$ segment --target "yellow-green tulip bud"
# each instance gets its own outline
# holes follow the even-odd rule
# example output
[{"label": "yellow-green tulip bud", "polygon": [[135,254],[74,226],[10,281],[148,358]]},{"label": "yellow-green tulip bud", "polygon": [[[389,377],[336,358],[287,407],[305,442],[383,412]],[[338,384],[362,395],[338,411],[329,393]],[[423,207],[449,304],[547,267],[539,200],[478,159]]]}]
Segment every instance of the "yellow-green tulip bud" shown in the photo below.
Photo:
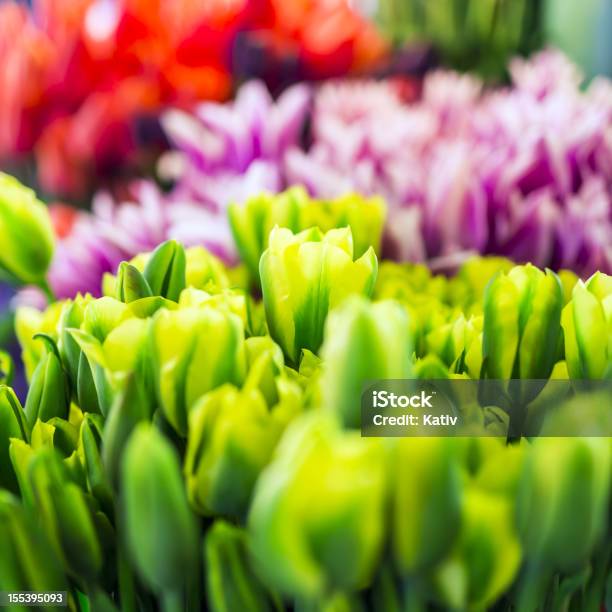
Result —
[{"label": "yellow-green tulip bud", "polygon": [[153,252],[147,262],[144,271],[144,277],[153,294],[177,302],[181,292],[186,286],[186,259],[184,247],[174,240],[168,240],[157,247]]},{"label": "yellow-green tulip bud", "polygon": [[208,605],[211,612],[234,612],[240,610],[252,612],[280,612],[284,609],[279,599],[268,591],[254,571],[251,566],[246,532],[224,521],[217,520],[206,534],[204,548],[204,565],[206,569],[206,592]]},{"label": "yellow-green tulip bud", "polygon": [[229,280],[224,264],[204,247],[198,246],[186,249],[186,286],[202,289],[208,291],[225,289],[235,285]]},{"label": "yellow-green tulip bud", "polygon": [[204,306],[197,308],[183,308],[175,311],[161,310],[153,318],[152,337],[159,399],[166,419],[180,435],[185,436],[187,431],[187,415],[190,408],[204,393],[225,383],[240,385],[243,381],[245,372],[244,332],[242,322],[237,316],[226,310]]},{"label": "yellow-green tulip bud", "polygon": [[387,209],[382,199],[375,197],[367,199],[357,194],[347,194],[338,198],[324,201],[311,199],[303,187],[295,186],[276,196],[267,194],[259,195],[249,199],[244,204],[234,204],[229,207],[229,218],[234,238],[242,259],[246,264],[254,280],[259,279],[259,259],[268,246],[268,240],[271,230],[276,226],[288,229],[296,233],[302,230],[317,226],[323,233],[336,228],[350,227],[352,231],[355,257],[360,257],[371,247],[379,254],[383,227]]},{"label": "yellow-green tulip bud", "polygon": [[86,475],[88,489],[99,502],[108,516],[113,517],[113,501],[108,477],[104,467],[101,455],[104,423],[103,418],[99,415],[85,414],[79,431],[78,446],[78,454]]},{"label": "yellow-green tulip bud", "polygon": [[585,283],[578,281],[572,292],[572,299],[564,308],[562,318],[565,343],[565,357],[570,377],[574,379],[599,379],[612,372],[612,276],[597,272]]},{"label": "yellow-green tulip bud", "polygon": [[442,598],[450,609],[487,610],[509,587],[513,583],[520,565],[522,553],[514,525],[513,508],[509,500],[503,496],[491,494],[476,490],[467,491],[462,511],[459,537],[452,553],[435,571],[435,580]]},{"label": "yellow-green tulip bud", "polygon": [[70,402],[68,381],[55,343],[48,336],[38,335],[48,344],[48,352],[38,365],[33,375],[31,383],[26,400],[25,413],[29,427],[32,428],[37,419],[47,421],[53,417],[68,418]]},{"label": "yellow-green tulip bud", "polygon": [[[0,583],[3,589],[10,591],[32,591],[39,592],[68,591],[68,582],[61,568],[61,562],[51,547],[47,534],[29,515],[16,497],[7,491],[0,490],[0,540],[2,544],[2,554],[0,554]],[[31,609],[24,607],[13,606],[8,609],[16,611]]]},{"label": "yellow-green tulip bud", "polygon": [[21,355],[25,368],[26,376],[29,382],[39,362],[47,354],[46,345],[35,338],[37,334],[42,333],[54,338],[64,303],[60,302],[52,304],[43,312],[31,307],[22,306],[17,309],[15,317],[15,332],[22,351]]},{"label": "yellow-green tulip bud", "polygon": [[41,284],[45,282],[45,277],[52,258],[54,247],[54,236],[51,222],[46,206],[37,199],[33,191],[25,187],[16,179],[4,173],[0,173],[0,234],[2,238],[2,247],[0,251],[0,271],[4,272],[11,279],[22,283]]},{"label": "yellow-green tulip bud", "polygon": [[379,197],[366,198],[356,193],[350,193],[334,199],[321,201],[312,201],[302,209],[300,224],[301,228],[306,228],[316,226],[325,232],[335,228],[350,227],[352,232],[355,257],[361,257],[371,246],[379,255],[381,251],[381,238],[386,215],[386,207],[384,201]]},{"label": "yellow-green tulip bud", "polygon": [[336,412],[346,427],[359,427],[361,423],[361,396],[366,380],[411,378],[412,369],[412,355],[413,351],[408,316],[404,308],[398,302],[388,301],[373,304],[364,298],[354,296],[349,298],[329,315],[325,331],[325,340],[321,352],[324,364],[322,383],[322,398],[324,406]]},{"label": "yellow-green tulip bud", "polygon": [[479,378],[482,358],[482,317],[471,316],[468,320],[463,314],[459,314],[449,322],[441,325],[428,332],[425,338],[426,353],[436,355],[448,366],[452,372],[459,373],[468,372],[472,377]]},{"label": "yellow-green tulip bud", "polygon": [[371,248],[360,258],[353,262],[353,246],[350,228],[331,230],[323,235],[318,228],[312,228],[295,235],[289,230],[276,227],[270,234],[268,248],[262,256],[260,263],[263,297],[270,334],[280,345],[293,365],[298,364],[302,348],[317,352],[322,342],[324,325],[328,311],[352,294],[371,295],[376,278],[377,262],[375,251]]},{"label": "yellow-green tulip bud", "polygon": [[300,209],[308,199],[308,195],[302,187],[294,187],[277,196],[266,194],[259,194],[246,200],[243,204],[233,204],[229,206],[228,211],[229,222],[241,259],[246,265],[253,279],[259,279],[259,262],[262,254],[268,246],[268,238],[273,228],[277,225],[297,232],[302,228],[300,224]]},{"label": "yellow-green tulip bud", "polygon": [[123,518],[123,530],[132,560],[141,577],[156,593],[178,592],[189,582],[190,576],[197,567],[199,541],[197,524],[189,507],[181,475],[178,457],[168,441],[150,423],[142,423],[137,426],[129,440],[122,460],[121,487]]},{"label": "yellow-green tulip bud", "polygon": [[13,468],[10,461],[9,450],[11,438],[16,438],[21,440],[28,441],[29,437],[29,430],[23,410],[19,401],[13,390],[9,387],[0,384],[0,488],[4,488],[16,493],[18,489],[17,482]]},{"label": "yellow-green tulip bud", "polygon": [[543,272],[531,265],[515,266],[509,273],[496,275],[487,288],[484,301],[483,372],[485,378],[506,380],[519,378],[526,379],[547,379],[558,357],[558,345],[561,332],[560,319],[563,302],[562,288],[558,277],[549,270]]},{"label": "yellow-green tulip bud", "polygon": [[150,297],[154,295],[152,290],[142,273],[134,266],[124,261],[119,265],[116,282],[116,298],[120,301],[126,304],[142,298]]},{"label": "yellow-green tulip bud", "polygon": [[92,509],[85,495],[78,485],[71,481],[66,467],[57,453],[49,448],[43,448],[33,453],[29,460],[28,474],[41,523],[50,537],[57,553],[61,556],[67,572],[75,578],[87,581],[96,580],[102,568],[103,559],[101,543],[97,533]]},{"label": "yellow-green tulip bud", "polygon": [[458,443],[453,438],[433,437],[429,438],[408,438],[400,440],[390,457],[389,469],[394,478],[392,512],[392,546],[396,565],[400,573],[406,576],[427,570],[440,561],[453,545],[458,533],[462,499],[462,491]]},{"label": "yellow-green tulip bud", "polygon": [[14,371],[14,365],[13,360],[10,354],[5,351],[0,350],[0,385],[11,385],[13,377]]},{"label": "yellow-green tulip bud", "polygon": [[536,439],[526,460],[519,489],[518,508],[518,517],[521,536],[527,555],[537,564],[567,573],[577,570],[586,562],[596,546],[606,535],[610,495],[610,476],[612,465],[610,442],[608,438],[564,438],[544,437]]},{"label": "yellow-green tulip bud", "polygon": [[332,416],[317,412],[303,416],[289,427],[278,446],[273,460],[258,479],[248,521],[253,553],[259,568],[269,584],[288,595],[315,598],[327,593],[330,589],[353,590],[365,587],[370,583],[379,562],[384,534],[385,469],[383,448],[380,440],[363,438],[356,432],[341,431]]},{"label": "yellow-green tulip bud", "polygon": [[133,373],[127,379],[122,389],[116,396],[104,425],[103,441],[101,451],[104,467],[109,478],[115,488],[118,486],[121,461],[126,444],[132,432],[141,421],[150,421],[154,408],[155,398],[146,391],[144,381]]},{"label": "yellow-green tulip bud", "polygon": [[188,494],[191,504],[199,513],[241,519],[245,517],[257,477],[268,462],[284,427],[284,423],[278,421],[268,408],[261,393],[256,389],[241,391],[227,385],[208,393],[197,402],[189,413],[189,431],[184,470]]}]

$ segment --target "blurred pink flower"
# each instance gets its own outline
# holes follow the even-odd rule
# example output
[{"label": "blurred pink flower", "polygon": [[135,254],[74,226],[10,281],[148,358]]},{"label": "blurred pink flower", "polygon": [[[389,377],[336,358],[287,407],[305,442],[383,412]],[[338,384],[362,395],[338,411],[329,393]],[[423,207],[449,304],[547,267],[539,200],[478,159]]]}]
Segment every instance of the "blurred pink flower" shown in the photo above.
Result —
[{"label": "blurred pink flower", "polygon": [[543,266],[567,266],[585,274],[596,268],[612,271],[611,247],[612,215],[612,85],[605,78],[594,81],[585,92],[580,89],[581,79],[577,69],[561,53],[547,49],[528,60],[516,60],[511,63],[512,87],[488,91],[472,76],[439,71],[426,75],[421,99],[414,104],[402,104],[386,82],[329,83],[321,87],[315,98],[312,145],[307,152],[294,147],[286,153],[285,168],[289,182],[304,183],[315,197],[332,197],[349,190],[385,196],[390,208],[387,249],[401,259],[443,260],[452,255],[474,252],[499,253]]}]

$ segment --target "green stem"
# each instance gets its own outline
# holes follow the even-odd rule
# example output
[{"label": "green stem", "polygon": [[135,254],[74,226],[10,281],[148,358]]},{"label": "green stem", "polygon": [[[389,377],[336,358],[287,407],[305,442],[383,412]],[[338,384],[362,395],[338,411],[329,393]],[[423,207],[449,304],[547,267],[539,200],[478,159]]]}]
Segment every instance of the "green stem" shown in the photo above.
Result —
[{"label": "green stem", "polygon": [[43,291],[46,297],[49,304],[50,304],[56,301],[56,297],[53,292],[49,284],[46,279],[44,279],[38,283],[38,287]]},{"label": "green stem", "polygon": [[183,594],[181,590],[172,590],[164,593],[162,597],[162,608],[163,612],[184,612],[184,601]]}]

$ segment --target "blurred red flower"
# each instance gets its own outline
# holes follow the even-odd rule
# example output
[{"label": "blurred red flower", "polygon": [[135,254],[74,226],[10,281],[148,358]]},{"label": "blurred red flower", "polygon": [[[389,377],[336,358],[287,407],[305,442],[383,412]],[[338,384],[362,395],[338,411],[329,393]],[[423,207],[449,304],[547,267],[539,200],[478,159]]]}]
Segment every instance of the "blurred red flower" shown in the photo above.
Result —
[{"label": "blurred red flower", "polygon": [[35,0],[31,9],[10,1],[0,4],[0,157],[14,161],[15,155],[35,153],[40,187],[52,194],[78,196],[89,192],[96,177],[110,178],[127,174],[142,167],[147,155],[137,119],[156,117],[165,106],[188,108],[201,100],[223,100],[232,93],[232,53],[238,32],[274,41],[273,52],[281,55],[289,50],[299,58],[301,77],[312,78],[334,76],[369,65],[383,52],[383,44],[370,24],[350,8],[347,0],[145,0]]}]

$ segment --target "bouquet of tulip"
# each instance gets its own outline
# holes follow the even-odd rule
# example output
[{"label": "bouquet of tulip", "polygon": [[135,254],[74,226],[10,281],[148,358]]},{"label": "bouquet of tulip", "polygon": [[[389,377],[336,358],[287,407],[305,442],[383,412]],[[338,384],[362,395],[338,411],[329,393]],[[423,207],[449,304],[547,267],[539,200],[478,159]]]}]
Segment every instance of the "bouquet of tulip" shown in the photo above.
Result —
[{"label": "bouquet of tulip", "polygon": [[[585,283],[566,271],[559,274],[501,259],[474,259],[452,277],[433,276],[425,267],[377,260],[384,208],[376,201],[357,207],[352,200],[314,205],[301,200],[298,191],[283,202],[266,196],[231,209],[231,226],[249,276],[229,269],[203,247],[186,248],[172,240],[119,265],[116,274],[105,276],[103,297],[87,295],[50,303],[45,312],[22,307],[16,324],[31,385],[23,408],[10,386],[0,385],[0,583],[5,590],[66,591],[70,610],[215,610],[535,610],[549,604],[556,609],[598,610],[604,600],[610,563],[609,512],[612,460],[610,437],[553,437],[568,420],[577,430],[589,415],[609,421],[610,396],[579,395],[560,406],[545,424],[549,437],[507,440],[509,423],[480,409],[470,437],[371,438],[359,435],[359,397],[365,379],[493,379],[509,386],[502,394],[513,398],[522,393],[521,380],[565,378],[570,387],[586,379],[609,376],[612,370],[612,278],[598,272]],[[43,285],[50,255],[48,222],[32,196],[22,207],[32,212],[2,226],[8,245],[0,254],[0,267],[15,278]],[[14,208],[5,201],[0,211],[3,222]]]}]

